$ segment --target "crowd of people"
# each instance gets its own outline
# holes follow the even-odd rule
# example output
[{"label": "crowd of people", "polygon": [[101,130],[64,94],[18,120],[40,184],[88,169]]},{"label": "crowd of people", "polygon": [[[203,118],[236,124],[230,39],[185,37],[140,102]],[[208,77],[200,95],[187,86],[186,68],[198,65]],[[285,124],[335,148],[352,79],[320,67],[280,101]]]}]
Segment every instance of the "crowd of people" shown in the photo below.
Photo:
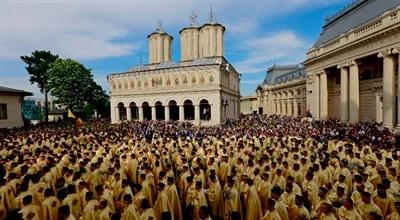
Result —
[{"label": "crowd of people", "polygon": [[395,133],[375,123],[347,124],[332,120],[324,121],[313,121],[301,118],[258,115],[248,115],[220,126],[201,127],[186,123],[149,121],[122,123],[114,126],[104,122],[88,123],[78,129],[72,126],[49,125],[0,131],[0,219],[93,220],[121,219],[156,220],[174,219],[217,220],[250,220],[327,219],[366,220],[371,219],[400,220],[400,151]]}]

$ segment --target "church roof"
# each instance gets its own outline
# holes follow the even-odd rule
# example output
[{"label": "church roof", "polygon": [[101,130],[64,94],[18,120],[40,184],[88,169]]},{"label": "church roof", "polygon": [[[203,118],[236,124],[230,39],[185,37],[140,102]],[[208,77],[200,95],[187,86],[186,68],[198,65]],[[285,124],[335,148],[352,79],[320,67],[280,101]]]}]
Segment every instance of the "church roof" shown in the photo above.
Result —
[{"label": "church roof", "polygon": [[274,65],[267,70],[267,74],[262,84],[265,85],[273,85],[282,83],[286,82],[290,80],[297,79],[304,77],[305,77],[305,67],[304,67],[300,65]]},{"label": "church roof", "polygon": [[[198,66],[213,65],[218,65],[223,64],[227,64],[228,63],[225,59],[224,57],[207,57],[203,58],[199,58],[194,60],[189,61],[179,62],[170,61],[154,64],[142,64],[134,66],[130,68],[129,68],[127,72],[117,73],[113,73],[108,76],[115,75],[124,74],[128,73],[141,72],[155,70],[166,69],[170,69],[184,67]],[[231,65],[229,67],[233,68]]]},{"label": "church roof", "polygon": [[33,93],[22,90],[10,88],[8,87],[0,86],[0,91],[1,93],[5,93],[20,94],[26,96],[31,96],[32,94]]},{"label": "church roof", "polygon": [[315,43],[313,47],[318,47],[338,37],[342,34],[350,30],[361,26],[378,17],[385,12],[400,5],[399,0],[355,0],[347,6],[336,14],[326,19],[326,22],[320,35],[318,39]]}]

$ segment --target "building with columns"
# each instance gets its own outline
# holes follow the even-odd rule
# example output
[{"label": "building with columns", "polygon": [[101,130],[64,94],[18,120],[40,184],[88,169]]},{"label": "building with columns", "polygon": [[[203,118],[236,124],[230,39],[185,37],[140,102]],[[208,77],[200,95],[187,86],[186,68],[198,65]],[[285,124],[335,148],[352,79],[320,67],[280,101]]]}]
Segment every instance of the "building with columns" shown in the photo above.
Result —
[{"label": "building with columns", "polygon": [[266,76],[262,84],[258,86],[256,91],[258,104],[259,108],[258,112],[261,114],[271,114],[291,116],[304,116],[306,112],[306,85],[305,68],[300,65],[274,65],[267,70]]},{"label": "building with columns", "polygon": [[149,64],[132,67],[126,72],[109,74],[108,81],[110,86],[111,108],[111,122],[115,123],[123,121],[140,120],[159,120],[190,121],[197,124],[208,125],[218,124],[228,119],[238,118],[240,114],[240,102],[239,87],[240,75],[235,69],[224,57],[224,37],[225,27],[214,21],[213,14],[211,10],[210,21],[201,26],[196,25],[195,15],[190,26],[183,28],[180,32],[180,62],[172,62],[172,37],[159,26],[156,31],[148,35],[149,43]]},{"label": "building with columns", "polygon": [[385,127],[400,127],[400,76],[399,60],[400,44],[400,4],[398,0],[357,0],[334,16],[327,18],[321,34],[313,46],[307,53],[307,60],[303,63],[306,68],[307,78],[306,82],[307,94],[307,105],[313,115],[317,119],[339,119],[345,122],[372,121],[382,122]]}]

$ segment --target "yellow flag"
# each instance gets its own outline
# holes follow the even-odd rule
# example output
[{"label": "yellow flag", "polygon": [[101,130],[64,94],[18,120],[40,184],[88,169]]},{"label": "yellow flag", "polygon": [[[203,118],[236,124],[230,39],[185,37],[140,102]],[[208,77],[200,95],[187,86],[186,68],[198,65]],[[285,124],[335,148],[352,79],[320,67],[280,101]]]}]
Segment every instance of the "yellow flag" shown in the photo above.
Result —
[{"label": "yellow flag", "polygon": [[70,109],[68,109],[68,118],[74,118],[75,119],[76,118]]}]

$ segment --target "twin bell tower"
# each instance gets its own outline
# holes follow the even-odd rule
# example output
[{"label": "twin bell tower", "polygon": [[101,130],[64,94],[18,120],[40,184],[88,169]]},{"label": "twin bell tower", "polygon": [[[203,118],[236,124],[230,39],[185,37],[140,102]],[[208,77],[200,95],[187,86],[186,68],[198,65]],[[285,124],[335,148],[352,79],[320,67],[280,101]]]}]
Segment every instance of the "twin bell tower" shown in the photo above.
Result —
[{"label": "twin bell tower", "polygon": [[[201,58],[210,57],[217,57],[224,56],[224,37],[225,27],[215,21],[215,14],[211,8],[208,21],[200,27],[196,23],[197,15],[193,13],[190,18],[191,20],[191,24],[180,31],[180,49],[181,61],[189,61]],[[172,61],[172,45],[173,37],[162,30],[161,22],[159,22],[156,31],[148,35],[149,43],[149,64],[154,64]]]}]

